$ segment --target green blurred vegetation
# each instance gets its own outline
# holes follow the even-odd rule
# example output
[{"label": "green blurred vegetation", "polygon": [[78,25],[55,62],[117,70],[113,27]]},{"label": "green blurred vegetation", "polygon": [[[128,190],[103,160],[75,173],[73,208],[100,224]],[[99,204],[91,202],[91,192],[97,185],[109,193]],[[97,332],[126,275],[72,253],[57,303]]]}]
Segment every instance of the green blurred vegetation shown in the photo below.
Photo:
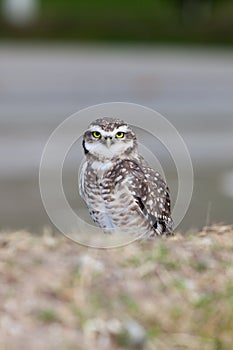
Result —
[{"label": "green blurred vegetation", "polygon": [[12,26],[2,17],[0,24],[0,37],[5,38],[54,39],[88,41],[124,41],[128,42],[132,41],[151,42],[176,42],[233,44],[233,0],[227,0],[120,0],[116,1],[102,0],[40,0],[40,10],[37,18],[34,22],[27,26]]}]

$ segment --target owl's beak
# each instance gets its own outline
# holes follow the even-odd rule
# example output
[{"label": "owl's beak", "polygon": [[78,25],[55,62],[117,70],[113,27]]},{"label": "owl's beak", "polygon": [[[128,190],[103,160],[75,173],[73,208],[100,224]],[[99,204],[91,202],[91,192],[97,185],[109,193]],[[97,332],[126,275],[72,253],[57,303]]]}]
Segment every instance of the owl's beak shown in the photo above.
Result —
[{"label": "owl's beak", "polygon": [[112,142],[110,138],[108,137],[105,142],[107,148],[110,148]]}]

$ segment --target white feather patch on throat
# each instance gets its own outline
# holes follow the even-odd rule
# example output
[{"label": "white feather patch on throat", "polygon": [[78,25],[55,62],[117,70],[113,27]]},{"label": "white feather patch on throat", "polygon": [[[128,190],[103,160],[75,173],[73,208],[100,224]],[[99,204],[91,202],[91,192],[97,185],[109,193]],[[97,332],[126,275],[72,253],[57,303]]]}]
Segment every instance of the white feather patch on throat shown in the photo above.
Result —
[{"label": "white feather patch on throat", "polygon": [[97,161],[93,161],[93,164],[92,162],[91,166],[93,170],[98,170],[96,171],[100,170],[104,172],[108,170],[113,166],[113,162],[111,161],[103,162],[96,160]]},{"label": "white feather patch on throat", "polygon": [[133,147],[133,140],[131,140],[126,143],[124,142],[117,141],[113,144],[112,144],[110,148],[106,147],[107,146],[100,142],[102,141],[96,141],[95,143],[91,143],[85,142],[85,148],[92,154],[96,156],[100,156],[101,157],[110,159],[114,157],[119,156],[128,150],[128,149]]}]

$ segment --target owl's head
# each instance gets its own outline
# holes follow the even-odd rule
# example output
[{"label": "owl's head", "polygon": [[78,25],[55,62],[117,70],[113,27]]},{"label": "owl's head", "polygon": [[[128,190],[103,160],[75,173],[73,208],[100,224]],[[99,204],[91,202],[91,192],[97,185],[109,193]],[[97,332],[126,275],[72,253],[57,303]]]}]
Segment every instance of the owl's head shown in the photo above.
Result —
[{"label": "owl's head", "polygon": [[105,117],[106,118],[98,119],[91,123],[88,128],[85,132],[83,136],[83,145],[84,151],[87,156],[92,156],[96,158],[104,160],[107,159],[111,159],[116,157],[120,157],[128,156],[137,149],[137,143],[136,136],[134,132],[128,124],[122,120]]}]

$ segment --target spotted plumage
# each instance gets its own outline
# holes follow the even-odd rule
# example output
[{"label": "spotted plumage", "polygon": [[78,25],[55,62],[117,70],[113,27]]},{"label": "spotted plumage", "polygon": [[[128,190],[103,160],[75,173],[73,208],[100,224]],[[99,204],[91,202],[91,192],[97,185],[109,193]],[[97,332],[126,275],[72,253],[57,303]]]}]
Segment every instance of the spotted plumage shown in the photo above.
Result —
[{"label": "spotted plumage", "polygon": [[89,211],[95,223],[102,228],[105,232],[126,231],[135,235],[149,237],[172,234],[172,225],[169,190],[161,175],[153,169],[149,167],[143,157],[138,154],[136,135],[130,126],[122,120],[109,118],[102,118],[95,121],[88,127],[83,136],[83,146],[86,157],[86,161],[83,165],[80,176],[80,194],[85,201]]}]

